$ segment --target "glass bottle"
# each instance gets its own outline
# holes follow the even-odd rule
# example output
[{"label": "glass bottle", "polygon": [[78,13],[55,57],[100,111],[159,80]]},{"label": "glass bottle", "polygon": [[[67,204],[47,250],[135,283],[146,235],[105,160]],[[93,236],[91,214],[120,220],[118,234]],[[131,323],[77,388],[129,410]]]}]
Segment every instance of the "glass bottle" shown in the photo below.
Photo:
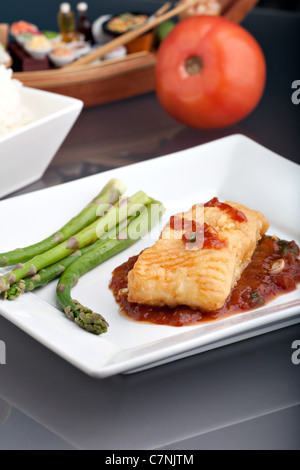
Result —
[{"label": "glass bottle", "polygon": [[57,18],[58,22],[58,26],[62,37],[62,41],[68,43],[73,41],[77,39],[76,28],[76,24],[74,12],[72,11],[69,3],[61,3]]},{"label": "glass bottle", "polygon": [[84,40],[91,43],[94,43],[94,40],[92,32],[92,25],[88,17],[87,10],[88,10],[88,6],[86,2],[81,2],[77,4],[78,21],[77,30],[80,35],[82,35]]}]

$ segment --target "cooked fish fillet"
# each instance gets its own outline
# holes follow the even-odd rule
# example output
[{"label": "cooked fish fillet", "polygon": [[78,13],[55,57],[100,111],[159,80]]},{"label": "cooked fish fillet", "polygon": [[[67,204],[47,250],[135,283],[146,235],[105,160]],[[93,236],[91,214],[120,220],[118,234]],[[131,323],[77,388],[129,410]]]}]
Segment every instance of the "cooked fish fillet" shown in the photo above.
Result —
[{"label": "cooked fish fillet", "polygon": [[[242,212],[245,220],[237,220],[230,211],[198,204],[194,206],[187,212],[176,214],[175,218],[184,220],[184,228],[180,225],[173,227],[174,223],[167,223],[156,243],[142,252],[128,276],[128,301],[157,306],[166,305],[172,307],[179,305],[184,305],[209,311],[220,309],[224,304],[232,289],[250,260],[259,240],[269,227],[269,223],[263,214],[234,202],[225,202],[234,209]],[[201,228],[205,222],[210,234],[215,235],[222,245],[216,248],[209,248],[204,244],[202,248],[195,243],[186,243],[181,236],[188,233],[186,227],[193,219]]]}]

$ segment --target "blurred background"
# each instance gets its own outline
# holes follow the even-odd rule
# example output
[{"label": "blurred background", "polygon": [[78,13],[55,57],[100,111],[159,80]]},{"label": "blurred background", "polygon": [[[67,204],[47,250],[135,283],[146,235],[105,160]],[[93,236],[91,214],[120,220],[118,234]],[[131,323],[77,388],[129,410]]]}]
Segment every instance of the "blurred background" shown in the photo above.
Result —
[{"label": "blurred background", "polygon": [[[12,2],[6,2],[2,1],[0,7],[0,23],[10,23],[21,20],[25,20],[35,24],[41,29],[57,29],[57,24],[56,15],[61,2],[56,0],[50,0],[43,2],[40,0],[15,0]],[[126,9],[134,11],[142,11],[146,13],[152,13],[161,5],[166,1],[156,0],[149,1],[147,0],[120,0],[87,0],[89,16],[92,21],[104,14],[113,13],[117,13]],[[300,0],[260,0],[256,7],[269,8],[293,11],[300,11]],[[79,0],[71,0],[69,1],[74,11]]]}]

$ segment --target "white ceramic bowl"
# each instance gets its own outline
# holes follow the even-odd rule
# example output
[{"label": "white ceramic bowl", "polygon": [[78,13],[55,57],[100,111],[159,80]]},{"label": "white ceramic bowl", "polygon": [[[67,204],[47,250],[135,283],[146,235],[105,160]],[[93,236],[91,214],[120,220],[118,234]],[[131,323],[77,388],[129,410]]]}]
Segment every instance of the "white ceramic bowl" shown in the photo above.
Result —
[{"label": "white ceramic bowl", "polygon": [[101,16],[92,23],[92,33],[95,43],[102,44],[103,44],[110,41],[111,40],[111,36],[110,36],[104,32],[102,26],[105,21],[109,20],[112,16],[112,14],[106,14],[108,15],[103,15]]},{"label": "white ceramic bowl", "polygon": [[91,51],[91,49],[92,49],[90,44],[84,41],[78,41],[70,44],[70,48],[74,51],[75,57],[77,59],[84,55],[85,55]]},{"label": "white ceramic bowl", "polygon": [[28,36],[25,36],[24,33],[22,34],[16,35],[15,38],[16,41],[19,45],[24,46],[24,44],[30,40],[33,35],[33,34],[28,33]]},{"label": "white ceramic bowl", "polygon": [[0,136],[0,198],[19,189],[40,179],[66,137],[80,113],[83,106],[83,102],[77,99],[36,89],[26,87],[22,87],[21,91],[22,103],[31,113],[35,119],[32,122],[8,133],[4,136]]},{"label": "white ceramic bowl", "polygon": [[57,35],[53,37],[48,37],[44,32],[42,33],[50,43],[54,44],[59,42],[62,41],[62,35],[58,33],[57,34]]},{"label": "white ceramic bowl", "polygon": [[127,52],[127,50],[125,46],[120,46],[115,49],[109,52],[103,56],[103,58],[104,60],[115,59],[121,58],[126,56]]},{"label": "white ceramic bowl", "polygon": [[30,47],[29,47],[28,43],[24,43],[24,48],[29,55],[36,60],[41,60],[45,58],[51,51],[53,47],[52,46],[48,46],[50,47],[46,49],[34,49]]},{"label": "white ceramic bowl", "polygon": [[57,56],[53,54],[50,52],[48,56],[51,62],[57,67],[62,67],[70,63],[76,59],[76,56],[73,50],[69,49],[72,51],[72,55],[64,56]]}]

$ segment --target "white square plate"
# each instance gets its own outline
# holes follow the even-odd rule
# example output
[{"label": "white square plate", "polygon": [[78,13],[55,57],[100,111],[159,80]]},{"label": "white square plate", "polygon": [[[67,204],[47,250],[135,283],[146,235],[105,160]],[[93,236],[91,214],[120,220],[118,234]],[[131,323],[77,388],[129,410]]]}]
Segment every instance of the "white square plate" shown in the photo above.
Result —
[{"label": "white square plate", "polygon": [[153,244],[158,237],[163,225],[173,213],[189,209],[195,202],[204,202],[216,196],[221,200],[233,200],[264,213],[271,224],[268,232],[289,240],[300,241],[299,221],[300,179],[300,167],[241,135],[234,135],[207,144],[151,160],[98,174],[79,180],[10,199],[0,202],[1,220],[5,221],[0,236],[1,252],[38,241],[56,230],[85,206],[112,177],[120,178],[126,183],[128,196],[141,189],[165,204],[166,211],[161,222],[147,236],[125,251],[108,260],[82,277],[72,292],[73,297],[104,316],[110,325],[107,333],[101,336],[95,336],[86,332],[67,319],[57,306],[55,294],[56,281],[34,292],[25,294],[14,301],[0,301],[0,312],[9,320],[46,346],[86,373],[95,377],[104,377],[119,373],[130,372],[156,365],[300,322],[300,287],[293,292],[279,297],[268,305],[252,311],[239,314],[212,323],[180,328],[139,323],[122,318],[108,286],[113,269],[144,248]]}]

